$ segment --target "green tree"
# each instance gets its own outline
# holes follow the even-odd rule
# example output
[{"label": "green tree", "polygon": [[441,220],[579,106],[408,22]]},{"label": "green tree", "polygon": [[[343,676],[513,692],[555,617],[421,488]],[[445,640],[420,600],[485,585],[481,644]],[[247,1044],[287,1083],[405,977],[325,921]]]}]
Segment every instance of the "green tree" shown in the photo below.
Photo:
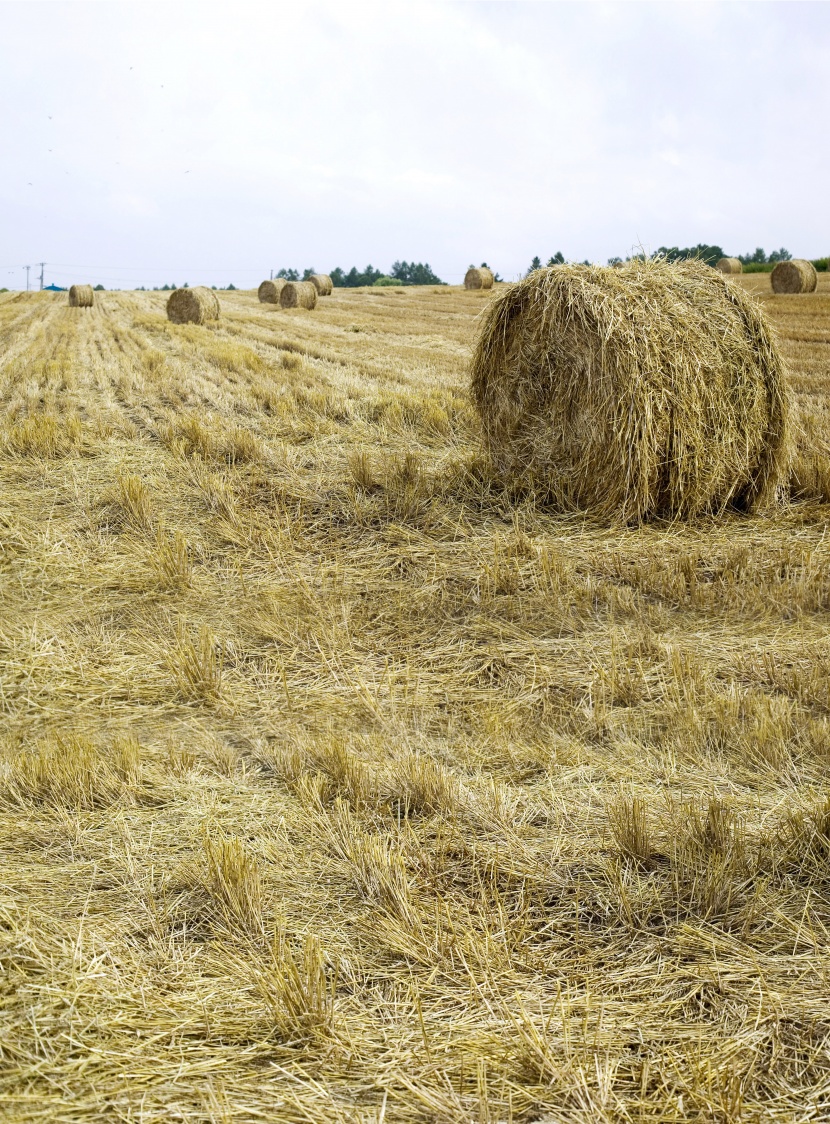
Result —
[{"label": "green tree", "polygon": [[410,263],[405,261],[395,261],[390,270],[390,276],[400,281],[405,285],[441,285],[445,284],[434,272],[428,263]]},{"label": "green tree", "polygon": [[561,251],[557,251],[557,253],[550,258],[547,263],[549,267],[565,263],[565,259]]},{"label": "green tree", "polygon": [[529,276],[530,273],[541,268],[541,261],[538,256],[534,256],[532,260],[529,268],[527,271],[526,276]]}]

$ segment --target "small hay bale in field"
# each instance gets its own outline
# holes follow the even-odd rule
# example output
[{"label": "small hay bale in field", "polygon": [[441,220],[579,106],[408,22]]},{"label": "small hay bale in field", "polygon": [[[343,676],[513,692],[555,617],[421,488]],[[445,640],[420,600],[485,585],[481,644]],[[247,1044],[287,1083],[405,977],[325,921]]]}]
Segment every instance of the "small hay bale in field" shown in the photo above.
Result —
[{"label": "small hay bale in field", "polygon": [[784,294],[811,293],[815,291],[817,286],[817,271],[810,261],[799,259],[793,259],[788,261],[778,262],[774,268],[771,275],[772,288],[775,293]]},{"label": "small hay bale in field", "polygon": [[568,265],[538,270],[497,297],[487,309],[472,365],[472,395],[481,418],[484,438],[495,467],[508,478],[540,487],[553,502],[607,519],[641,520],[656,515],[687,517],[731,506],[754,509],[773,497],[788,460],[787,397],[784,367],[763,312],[749,295],[700,262],[669,263],[643,260],[620,268]]},{"label": "small hay bale in field", "polygon": [[284,279],[264,280],[258,288],[258,298],[260,302],[267,303],[279,304],[281,291],[286,283]]},{"label": "small hay bale in field", "polygon": [[283,288],[280,297],[280,305],[284,308],[298,308],[315,309],[317,301],[317,290],[311,282],[301,282],[287,282]]},{"label": "small hay bale in field", "polygon": [[464,283],[465,289],[492,289],[494,282],[494,275],[492,271],[484,266],[480,268],[470,268],[465,275]]},{"label": "small hay bale in field", "polygon": [[94,291],[90,285],[72,285],[69,290],[69,307],[92,307],[94,302]]},{"label": "small hay bale in field", "polygon": [[203,287],[175,289],[167,301],[167,315],[169,320],[175,323],[188,323],[203,324],[207,321],[217,319],[220,313],[219,301],[215,293],[210,289]]},{"label": "small hay bale in field", "polygon": [[743,266],[740,260],[733,257],[722,257],[717,263],[716,267],[721,273],[728,274],[741,274]]},{"label": "small hay bale in field", "polygon": [[327,296],[332,294],[333,284],[330,276],[321,274],[313,274],[309,276],[308,281],[313,284],[319,296]]}]

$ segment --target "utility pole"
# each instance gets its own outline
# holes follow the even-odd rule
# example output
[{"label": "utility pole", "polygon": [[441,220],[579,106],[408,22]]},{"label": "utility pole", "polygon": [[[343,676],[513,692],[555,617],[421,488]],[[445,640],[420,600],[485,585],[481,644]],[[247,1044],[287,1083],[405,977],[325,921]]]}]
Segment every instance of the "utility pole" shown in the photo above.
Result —
[{"label": "utility pole", "polygon": [[270,280],[273,280],[273,269],[271,269],[270,272]]},{"label": "utility pole", "polygon": [[42,292],[44,285],[44,270],[45,262],[38,263],[41,269],[40,276],[40,289]]},{"label": "utility pole", "polygon": [[26,289],[28,293],[30,287],[29,280],[29,273],[31,266],[29,265],[24,266],[27,274],[27,282]]}]

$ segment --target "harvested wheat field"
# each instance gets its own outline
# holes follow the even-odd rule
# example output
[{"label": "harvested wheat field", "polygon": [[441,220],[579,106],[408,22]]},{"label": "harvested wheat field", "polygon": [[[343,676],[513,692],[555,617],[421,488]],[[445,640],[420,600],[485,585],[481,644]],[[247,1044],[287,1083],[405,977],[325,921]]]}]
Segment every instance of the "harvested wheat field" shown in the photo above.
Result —
[{"label": "harvested wheat field", "polygon": [[830,635],[830,281],[821,273],[816,294],[774,297],[767,274],[730,279],[763,301],[790,372],[797,454],[779,510],[626,526],[559,512],[502,483],[485,462],[467,375],[482,311],[501,292],[442,288],[337,290],[312,313],[260,304],[255,293],[222,293],[221,319],[197,325],[168,322],[162,293],[100,293],[82,318],[48,293],[0,295],[0,433],[2,974],[0,1099],[7,1121],[515,1123],[818,1121],[830,1116]]}]

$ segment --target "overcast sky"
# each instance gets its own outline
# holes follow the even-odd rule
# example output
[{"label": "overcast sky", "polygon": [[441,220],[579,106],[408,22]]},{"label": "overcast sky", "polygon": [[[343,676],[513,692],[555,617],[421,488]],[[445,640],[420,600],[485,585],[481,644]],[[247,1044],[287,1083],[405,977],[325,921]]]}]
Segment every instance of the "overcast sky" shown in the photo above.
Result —
[{"label": "overcast sky", "polygon": [[23,264],[46,260],[46,282],[88,281],[114,287],[190,282],[251,287],[280,267],[389,267],[396,258],[428,262],[444,280],[459,282],[468,264],[486,261],[508,279],[525,270],[534,254],[603,261],[636,248],[716,242],[732,253],[785,246],[798,257],[830,253],[830,157],[825,124],[830,117],[830,8],[827,4],[469,3],[312,3],[42,2],[0,3],[0,286],[24,287]]}]

